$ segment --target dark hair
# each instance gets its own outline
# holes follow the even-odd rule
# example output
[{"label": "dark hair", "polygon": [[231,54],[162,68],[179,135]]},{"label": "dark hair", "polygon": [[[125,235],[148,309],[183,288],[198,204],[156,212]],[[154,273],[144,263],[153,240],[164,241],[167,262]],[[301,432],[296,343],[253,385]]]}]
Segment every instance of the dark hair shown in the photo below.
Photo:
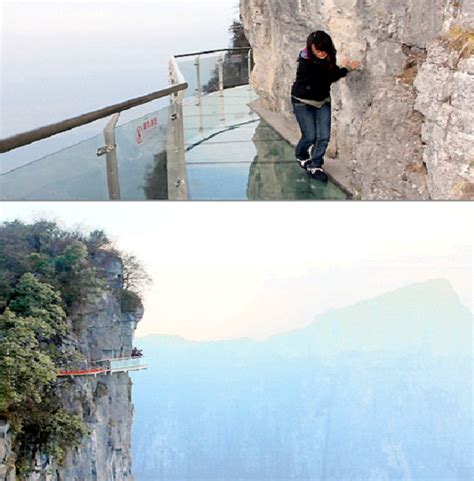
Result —
[{"label": "dark hair", "polygon": [[314,32],[313,32],[308,36],[307,43],[307,50],[308,54],[312,60],[317,60],[317,58],[314,54],[312,50],[313,45],[319,50],[326,52],[328,56],[326,61],[328,62],[330,67],[336,67],[336,56],[337,52],[333,42],[330,36],[324,31],[319,30]]}]

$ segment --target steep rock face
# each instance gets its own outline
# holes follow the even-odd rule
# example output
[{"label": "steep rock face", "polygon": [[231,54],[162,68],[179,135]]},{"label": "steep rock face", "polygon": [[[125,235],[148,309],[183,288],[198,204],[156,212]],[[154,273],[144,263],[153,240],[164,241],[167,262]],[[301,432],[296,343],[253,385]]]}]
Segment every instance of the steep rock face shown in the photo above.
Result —
[{"label": "steep rock face", "polygon": [[[133,410],[131,399],[131,381],[127,373],[118,373],[111,376],[103,376],[91,379],[84,378],[64,381],[63,391],[65,404],[72,409],[80,409],[91,432],[79,450],[69,454],[64,466],[56,470],[56,476],[52,480],[127,481],[132,480],[131,464],[130,438]],[[74,313],[71,326],[77,326],[73,341],[79,345],[79,349],[89,361],[109,358],[130,357],[134,332],[143,312],[141,308],[134,312],[124,313],[121,309],[120,302],[113,290],[119,287],[122,273],[122,265],[120,259],[106,255],[97,260],[97,264],[106,272],[110,288],[98,297],[92,297]]]},{"label": "steep rock face", "polygon": [[[472,154],[472,121],[461,134],[445,140],[446,148],[439,160],[433,153],[438,139],[427,124],[437,124],[439,119],[432,115],[424,117],[426,109],[417,99],[418,92],[412,84],[429,51],[429,64],[433,57],[432,50],[443,35],[456,25],[465,30],[473,29],[474,19],[473,8],[469,1],[437,0],[410,1],[310,0],[241,0],[241,12],[247,36],[254,50],[255,66],[251,82],[271,110],[282,113],[289,123],[295,124],[290,104],[289,91],[295,75],[297,54],[304,45],[309,32],[322,29],[330,33],[338,50],[339,59],[345,56],[362,62],[363,67],[333,86],[333,136],[329,152],[341,161],[353,166],[353,187],[366,199],[403,199],[460,198],[469,190],[469,165]],[[470,119],[466,100],[472,98],[473,70],[464,62],[454,68],[459,81],[451,86],[459,97],[457,108],[466,122]],[[431,83],[422,82],[417,85],[420,97],[430,98],[433,88],[442,88]],[[456,117],[447,123],[448,113],[440,127],[447,132],[457,132]],[[455,156],[450,155],[449,141],[462,143]],[[443,99],[436,97],[431,101],[443,103]],[[446,170],[452,180],[445,182]],[[431,76],[427,66],[426,76]]]},{"label": "steep rock face", "polygon": [[451,198],[474,199],[474,57],[466,57],[461,41],[458,47],[451,45],[456,42],[454,34],[451,40],[439,40],[430,45],[427,58],[414,82],[418,92],[415,107],[426,117],[422,129],[422,138],[426,146],[423,157],[428,169],[428,186],[433,198]]},{"label": "steep rock face", "polygon": [[[61,466],[46,456],[38,456],[35,461],[35,467],[32,473],[25,477],[23,481],[133,481],[131,470],[131,448],[130,443],[133,408],[131,397],[131,381],[127,373],[117,373],[109,376],[62,378],[58,379],[62,403],[66,409],[81,415],[91,434],[85,437],[79,449],[69,452],[65,461]],[[87,362],[110,358],[128,357],[131,355],[133,335],[137,325],[143,314],[141,306],[132,312],[122,312],[120,300],[117,295],[123,268],[120,260],[109,254],[103,254],[96,259],[97,266],[106,274],[108,285],[100,294],[91,294],[77,308],[68,320],[68,336],[64,344],[80,351]],[[0,462],[9,458],[4,452],[9,449],[9,441],[6,427],[0,427]],[[0,480],[7,481],[14,479],[15,473],[11,469],[3,471],[0,463]]]},{"label": "steep rock face", "polygon": [[13,457],[9,432],[9,427],[8,423],[0,420],[0,481],[15,481],[15,473],[13,469],[12,470]]}]

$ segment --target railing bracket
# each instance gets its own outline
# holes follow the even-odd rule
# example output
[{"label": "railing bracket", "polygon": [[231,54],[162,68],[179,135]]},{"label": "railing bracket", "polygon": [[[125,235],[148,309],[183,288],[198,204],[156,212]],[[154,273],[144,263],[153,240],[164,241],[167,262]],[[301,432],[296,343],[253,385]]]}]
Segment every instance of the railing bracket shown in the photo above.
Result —
[{"label": "railing bracket", "polygon": [[105,145],[103,146],[98,148],[97,151],[97,156],[102,156],[115,150],[116,149],[116,145]]}]

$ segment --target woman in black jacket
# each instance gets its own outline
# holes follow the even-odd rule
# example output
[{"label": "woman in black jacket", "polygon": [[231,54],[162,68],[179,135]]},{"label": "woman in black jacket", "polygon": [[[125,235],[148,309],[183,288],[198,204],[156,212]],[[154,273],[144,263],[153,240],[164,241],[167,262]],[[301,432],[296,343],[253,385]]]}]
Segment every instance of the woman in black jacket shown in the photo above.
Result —
[{"label": "woman in black jacket", "polygon": [[305,169],[311,177],[323,181],[327,181],[327,176],[323,170],[324,156],[330,140],[331,118],[331,103],[330,90],[331,84],[346,76],[348,72],[348,67],[355,68],[359,67],[359,62],[353,62],[343,61],[344,67],[338,67],[336,63],[336,50],[330,36],[322,31],[315,31],[308,36],[306,48],[300,52],[296,77],[291,92],[293,110],[301,130],[302,136],[296,148],[296,158],[301,167]]}]

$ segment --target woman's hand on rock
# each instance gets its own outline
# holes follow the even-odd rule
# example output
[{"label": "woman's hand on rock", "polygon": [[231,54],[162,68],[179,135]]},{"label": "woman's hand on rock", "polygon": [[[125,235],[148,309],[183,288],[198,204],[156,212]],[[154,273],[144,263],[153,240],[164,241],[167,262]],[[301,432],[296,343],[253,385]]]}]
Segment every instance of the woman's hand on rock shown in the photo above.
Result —
[{"label": "woman's hand on rock", "polygon": [[349,70],[355,70],[361,67],[361,62],[357,61],[352,61],[345,57],[341,60],[341,66],[348,69]]},{"label": "woman's hand on rock", "polygon": [[360,68],[361,66],[361,62],[359,61],[354,61],[350,62],[350,70],[355,70]]}]

